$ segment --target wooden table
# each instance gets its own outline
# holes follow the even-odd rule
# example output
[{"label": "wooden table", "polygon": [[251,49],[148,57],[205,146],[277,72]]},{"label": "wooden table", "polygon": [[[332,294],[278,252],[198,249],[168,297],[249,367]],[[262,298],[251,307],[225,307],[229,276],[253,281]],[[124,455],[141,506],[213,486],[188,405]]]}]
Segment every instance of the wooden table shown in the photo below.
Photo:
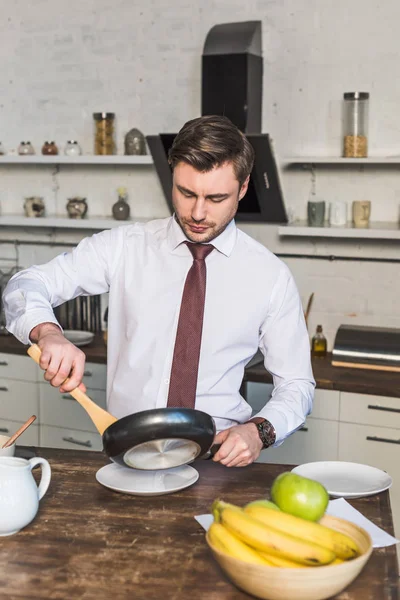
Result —
[{"label": "wooden table", "polygon": [[[243,600],[251,598],[237,589],[227,580],[212,557],[205,541],[204,532],[193,516],[209,512],[211,502],[217,497],[241,504],[256,499],[267,493],[275,476],[287,468],[277,465],[257,464],[241,469],[229,469],[209,461],[198,460],[194,465],[200,473],[200,478],[194,486],[175,494],[155,497],[138,497],[115,493],[95,482],[95,472],[108,461],[101,453],[65,450],[38,449],[37,454],[49,459],[52,469],[52,481],[35,520],[15,536],[0,538],[0,598],[8,600],[78,599],[83,600]],[[342,600],[399,600],[399,584],[395,547],[375,550],[363,573],[347,590],[335,598]],[[393,534],[389,496],[387,492],[371,497],[352,501],[353,505],[380,527]]]}]

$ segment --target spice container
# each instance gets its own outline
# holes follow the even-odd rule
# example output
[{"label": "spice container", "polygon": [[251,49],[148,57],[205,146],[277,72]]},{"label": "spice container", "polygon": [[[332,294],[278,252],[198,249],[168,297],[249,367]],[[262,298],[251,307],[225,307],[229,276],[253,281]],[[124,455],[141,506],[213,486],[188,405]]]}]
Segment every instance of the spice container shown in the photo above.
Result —
[{"label": "spice container", "polygon": [[34,149],[30,141],[24,142],[26,141],[22,141],[19,146],[18,149],[18,154],[21,155],[33,155],[35,154]]},{"label": "spice container", "polygon": [[349,92],[344,94],[344,110],[343,117],[344,135],[343,156],[347,158],[363,158],[368,156],[368,120],[369,98],[369,93],[363,92]]},{"label": "spice container", "polygon": [[313,357],[325,357],[327,353],[327,341],[323,333],[322,325],[318,325],[315,334],[312,339],[311,348],[311,353]]},{"label": "spice container", "polygon": [[81,155],[81,149],[77,141],[73,140],[68,140],[64,150],[65,155],[70,156],[76,156]]},{"label": "spice container", "polygon": [[58,155],[58,149],[54,141],[49,142],[45,141],[41,151],[43,155]]},{"label": "spice container", "polygon": [[114,129],[115,113],[103,113],[93,113],[93,117],[95,125],[94,150],[96,155],[111,155],[115,154],[115,136]]}]

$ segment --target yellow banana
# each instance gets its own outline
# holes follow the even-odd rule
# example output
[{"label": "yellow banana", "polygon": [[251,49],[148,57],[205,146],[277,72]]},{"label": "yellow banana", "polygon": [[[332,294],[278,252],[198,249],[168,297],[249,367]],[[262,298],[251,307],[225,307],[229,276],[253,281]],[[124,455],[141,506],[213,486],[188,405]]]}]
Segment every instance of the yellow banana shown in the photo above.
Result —
[{"label": "yellow banana", "polygon": [[348,560],[357,557],[360,553],[358,546],[354,540],[346,535],[322,525],[280,511],[272,510],[266,507],[253,505],[249,505],[243,508],[245,513],[267,526],[273,527],[274,529],[301,539],[305,541],[317,544],[334,552],[337,557],[344,560]]},{"label": "yellow banana", "polygon": [[303,564],[313,566],[317,566],[331,563],[336,558],[334,552],[328,549],[311,542],[304,541],[300,539],[266,526],[243,511],[236,508],[224,508],[220,506],[219,511],[219,516],[220,522],[230,530],[235,535],[244,542],[256,550],[266,552],[271,555],[278,556]]},{"label": "yellow banana", "polygon": [[220,551],[233,557],[249,563],[267,566],[272,566],[272,563],[266,558],[261,557],[257,552],[245,544],[222,525],[217,523],[213,523],[208,530],[208,534],[211,544],[216,547]]},{"label": "yellow banana", "polygon": [[[259,555],[271,562],[273,566],[287,568],[307,568],[307,566],[298,562],[284,558],[281,556],[273,556],[267,553],[259,551]],[[334,560],[331,564],[335,564]]]},{"label": "yellow banana", "polygon": [[331,565],[342,564],[344,561],[345,563],[345,561],[339,558],[336,558],[331,564]]}]

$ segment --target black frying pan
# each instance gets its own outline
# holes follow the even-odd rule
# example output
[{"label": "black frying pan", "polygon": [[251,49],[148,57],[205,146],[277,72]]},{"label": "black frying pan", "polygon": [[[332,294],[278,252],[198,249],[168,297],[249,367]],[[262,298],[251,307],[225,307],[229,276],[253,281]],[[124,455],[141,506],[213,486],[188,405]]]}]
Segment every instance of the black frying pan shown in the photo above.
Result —
[{"label": "black frying pan", "polygon": [[[154,470],[170,468],[191,462],[198,457],[210,458],[221,445],[212,445],[216,431],[213,417],[199,410],[186,408],[161,408],[143,411],[117,419],[92,401],[84,392],[77,388],[69,393],[81,404],[89,415],[102,437],[104,452],[116,463],[138,469]],[[33,344],[27,351],[34,361],[39,364],[41,352],[37,345]]]}]

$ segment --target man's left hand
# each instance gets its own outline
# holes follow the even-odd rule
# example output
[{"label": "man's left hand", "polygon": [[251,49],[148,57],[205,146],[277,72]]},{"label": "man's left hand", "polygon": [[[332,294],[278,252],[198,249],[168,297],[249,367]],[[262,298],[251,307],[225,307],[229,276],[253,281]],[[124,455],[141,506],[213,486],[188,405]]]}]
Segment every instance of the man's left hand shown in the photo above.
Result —
[{"label": "man's left hand", "polygon": [[214,443],[218,444],[222,444],[220,448],[213,458],[214,462],[219,462],[228,467],[243,467],[249,465],[257,459],[263,447],[255,424],[250,422],[232,427],[223,431],[219,432],[215,438]]}]

